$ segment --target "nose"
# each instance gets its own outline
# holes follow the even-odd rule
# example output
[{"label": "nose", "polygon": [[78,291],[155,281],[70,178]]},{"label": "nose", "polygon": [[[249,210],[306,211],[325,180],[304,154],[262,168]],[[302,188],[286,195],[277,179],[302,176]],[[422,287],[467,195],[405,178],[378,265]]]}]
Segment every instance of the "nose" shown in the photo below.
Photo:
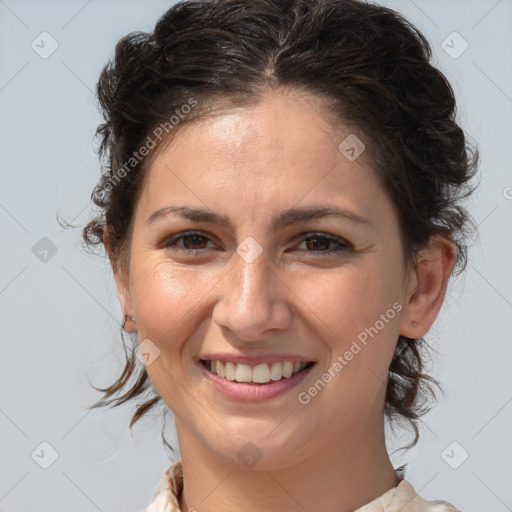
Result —
[{"label": "nose", "polygon": [[233,266],[220,284],[220,296],[212,312],[212,321],[219,325],[231,341],[236,341],[238,344],[260,342],[268,340],[270,331],[279,330],[284,330],[291,324],[292,314],[290,300],[291,292],[278,274],[278,270],[271,267],[263,253],[254,261],[246,261],[236,253],[232,262]]}]

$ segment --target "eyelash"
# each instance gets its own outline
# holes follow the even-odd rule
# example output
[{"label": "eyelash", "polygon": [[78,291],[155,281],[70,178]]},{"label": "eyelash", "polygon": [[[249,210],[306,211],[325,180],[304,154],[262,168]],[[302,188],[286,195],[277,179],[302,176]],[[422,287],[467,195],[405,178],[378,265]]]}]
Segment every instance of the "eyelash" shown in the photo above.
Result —
[{"label": "eyelash", "polygon": [[[342,239],[322,233],[312,232],[307,234],[308,236],[301,238],[300,243],[313,239],[326,240],[333,243],[338,244],[338,248],[321,251],[320,250],[304,251],[311,253],[316,253],[322,255],[331,255],[336,253],[345,252],[353,247],[350,244]],[[192,231],[190,232],[183,232],[170,237],[163,241],[162,247],[175,251],[184,251],[190,255],[195,255],[206,249],[188,249],[176,245],[177,241],[182,240],[188,237],[197,237],[212,241],[209,237],[199,232]]]}]

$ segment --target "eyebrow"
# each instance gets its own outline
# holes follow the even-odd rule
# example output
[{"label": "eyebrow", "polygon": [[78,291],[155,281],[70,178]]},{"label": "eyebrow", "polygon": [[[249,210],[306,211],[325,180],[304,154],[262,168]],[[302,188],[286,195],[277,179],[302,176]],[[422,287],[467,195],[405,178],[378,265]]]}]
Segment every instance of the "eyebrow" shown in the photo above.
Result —
[{"label": "eyebrow", "polygon": [[[372,227],[372,223],[368,219],[357,214],[347,209],[333,206],[311,206],[299,208],[291,208],[282,212],[272,219],[271,230],[276,231],[292,224],[330,216],[341,217],[361,225]],[[146,221],[146,226],[161,218],[174,214],[178,215],[186,219],[197,222],[204,222],[217,224],[226,228],[233,230],[233,225],[227,216],[220,215],[205,209],[182,206],[168,206],[155,211]]]}]

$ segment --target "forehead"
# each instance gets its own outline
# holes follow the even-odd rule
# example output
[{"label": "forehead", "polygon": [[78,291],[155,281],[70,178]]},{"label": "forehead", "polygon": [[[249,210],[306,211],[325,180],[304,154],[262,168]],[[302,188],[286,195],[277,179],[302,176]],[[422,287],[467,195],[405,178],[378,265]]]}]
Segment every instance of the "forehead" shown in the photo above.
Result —
[{"label": "forehead", "polygon": [[353,136],[362,143],[362,135],[341,124],[334,126],[327,118],[324,101],[314,96],[297,93],[272,93],[257,104],[223,110],[212,115],[184,124],[167,146],[157,153],[148,167],[144,190],[141,196],[141,208],[148,209],[161,201],[175,202],[176,198],[210,207],[212,200],[218,205],[227,206],[223,201],[239,199],[246,207],[256,202],[263,208],[271,207],[281,200],[285,203],[328,198],[333,201],[351,199],[351,203],[362,205],[378,192],[379,184],[364,152],[358,158],[350,159],[340,148],[340,143]]},{"label": "forehead", "polygon": [[[184,143],[188,149],[194,147],[200,151],[188,157],[197,158],[203,156],[218,159],[243,160],[252,152],[257,152],[259,158],[280,156],[289,158],[295,154],[305,153],[304,141],[307,136],[309,145],[318,144],[324,145],[329,137],[334,145],[343,133],[349,130],[340,124],[328,123],[325,99],[306,93],[279,89],[265,93],[258,101],[242,106],[231,106],[224,101],[216,106],[214,100],[208,100],[208,106],[203,106],[200,118],[183,123],[169,142],[174,152],[178,152]],[[157,150],[157,156],[152,160],[158,160],[161,152]]]}]

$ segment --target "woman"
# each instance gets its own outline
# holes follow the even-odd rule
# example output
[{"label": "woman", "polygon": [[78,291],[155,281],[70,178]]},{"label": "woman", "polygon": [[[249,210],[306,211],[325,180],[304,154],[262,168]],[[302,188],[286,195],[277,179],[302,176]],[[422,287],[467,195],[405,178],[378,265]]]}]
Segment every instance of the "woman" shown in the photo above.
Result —
[{"label": "woman", "polygon": [[[470,181],[477,167],[477,152],[471,151],[456,120],[453,91],[443,75],[430,64],[431,51],[425,38],[395,11],[356,0],[203,0],[180,2],[167,11],[150,34],[129,34],[117,43],[115,59],[102,71],[97,90],[105,120],[98,128],[106,169],[92,197],[100,210],[83,234],[90,244],[104,244],[110,258],[124,315],[123,329],[133,334],[135,345],[121,377],[96,405],[119,404],[150,390],[155,396],[138,407],[131,424],[162,400],[175,417],[181,458],[166,471],[149,512],[166,511],[442,511],[457,510],[446,502],[426,502],[390,461],[384,437],[385,420],[409,420],[418,438],[417,423],[436,382],[422,372],[423,339],[440,311],[450,276],[465,265],[465,236],[470,219],[458,201],[471,192]],[[138,371],[137,383],[125,391],[129,377]],[[143,364],[137,367],[136,346]]]}]

